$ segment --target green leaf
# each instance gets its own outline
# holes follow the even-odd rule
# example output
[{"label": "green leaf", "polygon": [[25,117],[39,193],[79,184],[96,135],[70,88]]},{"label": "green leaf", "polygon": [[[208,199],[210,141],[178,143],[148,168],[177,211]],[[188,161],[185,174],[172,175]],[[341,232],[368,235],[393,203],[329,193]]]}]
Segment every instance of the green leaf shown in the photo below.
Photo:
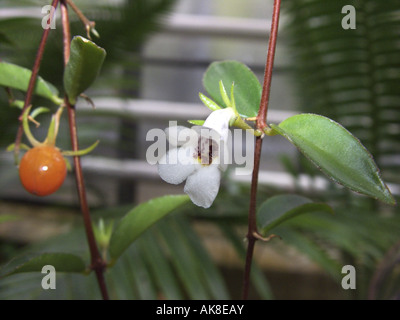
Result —
[{"label": "green leaf", "polygon": [[199,126],[202,126],[204,124],[205,120],[188,120],[189,123]]},{"label": "green leaf", "polygon": [[[232,106],[231,101],[227,94],[225,87],[222,80],[220,80],[219,83],[220,94],[222,99],[225,106],[231,108]],[[234,87],[234,83],[233,81],[231,86],[232,88]]]},{"label": "green leaf", "polygon": [[333,213],[331,207],[322,203],[313,203],[310,199],[296,195],[279,195],[270,198],[262,203],[257,213],[257,222],[262,236],[266,236],[270,230],[284,222],[299,215],[314,212],[326,212]]},{"label": "green leaf", "polygon": [[95,142],[90,146],[84,149],[83,149],[76,151],[62,151],[62,155],[67,156],[81,156],[85,155],[89,153],[96,148],[100,141],[98,140]]},{"label": "green leaf", "polygon": [[[26,92],[28,87],[32,72],[28,69],[21,67],[17,65],[4,62],[0,62],[0,85],[3,86],[19,90]],[[61,104],[62,99],[58,97],[58,91],[53,85],[46,81],[42,78],[38,76],[36,80],[34,94],[41,96],[50,100],[57,104]]]},{"label": "green leaf", "polygon": [[50,109],[46,107],[39,107],[37,108],[36,108],[31,112],[30,116],[34,119],[39,115],[43,113],[50,112]]},{"label": "green leaf", "polygon": [[189,200],[188,195],[179,195],[175,196],[165,196],[153,199],[147,202],[140,204],[125,215],[116,227],[111,237],[110,244],[110,255],[113,261],[112,260],[111,265],[130,245],[133,242],[145,231],[151,226],[166,215]]},{"label": "green leaf", "polygon": [[15,107],[20,109],[22,110],[24,105],[24,101],[20,100],[15,100],[11,102],[10,105],[11,107]]},{"label": "green leaf", "polygon": [[201,101],[202,101],[204,105],[208,107],[211,111],[215,111],[221,109],[221,107],[216,103],[212,100],[203,94],[201,93],[199,93],[199,97]]},{"label": "green leaf", "polygon": [[[23,150],[28,150],[32,148],[27,145],[22,143],[20,143],[19,148]],[[14,150],[15,148],[15,143],[13,143],[8,146],[7,145],[6,151],[9,152]]]},{"label": "green leaf", "polygon": [[76,98],[88,88],[95,80],[99,73],[107,52],[104,49],[96,45],[95,43],[80,36],[75,36],[71,42],[71,50],[70,57],[65,69],[63,81],[64,81],[64,86],[70,102],[72,104],[76,104]]},{"label": "green leaf", "polygon": [[323,172],[331,179],[354,191],[374,198],[390,204],[395,204],[395,201],[386,185],[381,178],[379,170],[371,155],[365,148],[358,139],[338,123],[330,119],[319,115],[311,114],[301,114],[290,117],[279,124],[279,126],[271,125],[273,129],[286,138],[293,144]]},{"label": "green leaf", "polygon": [[262,88],[257,78],[254,74],[248,67],[241,63],[236,61],[213,62],[206,71],[203,78],[203,84],[208,93],[217,104],[221,106],[227,107],[222,96],[221,95],[219,82],[222,81],[224,88],[231,88],[233,82],[234,84],[234,99],[236,103],[238,113],[245,118],[258,116],[257,115],[261,98],[261,94]]},{"label": "green leaf", "polygon": [[31,254],[31,253],[16,258],[14,259],[0,270],[0,278],[14,274],[18,273],[29,272],[41,272],[43,267],[46,265],[51,265],[55,268],[56,272],[72,272],[81,273],[85,271],[85,264],[83,260],[78,256],[73,254],[67,253],[53,253]]}]

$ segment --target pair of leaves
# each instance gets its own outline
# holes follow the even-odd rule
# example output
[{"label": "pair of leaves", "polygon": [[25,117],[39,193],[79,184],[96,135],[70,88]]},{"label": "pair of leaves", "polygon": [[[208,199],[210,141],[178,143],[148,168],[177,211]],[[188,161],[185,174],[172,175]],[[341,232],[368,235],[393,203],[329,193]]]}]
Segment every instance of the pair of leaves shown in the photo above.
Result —
[{"label": "pair of leaves", "polygon": [[[271,125],[274,132],[283,136],[294,145],[323,172],[331,179],[354,191],[377,199],[389,204],[395,204],[395,201],[386,185],[381,178],[380,173],[371,155],[357,138],[339,124],[328,118],[313,114],[301,114],[289,118],[277,125]],[[219,81],[223,82],[224,86],[229,88],[234,81],[235,87],[235,99],[238,112],[244,118],[257,116],[261,94],[261,87],[255,75],[244,65],[235,61],[213,62],[204,75],[204,86],[212,98],[221,106],[225,105],[219,90]]]},{"label": "pair of leaves", "polygon": [[[105,58],[106,54],[105,50],[91,41],[80,36],[76,36],[71,40],[70,54],[70,58],[66,66],[64,73],[64,87],[71,104],[75,104],[77,97],[87,89],[94,81],[98,75]],[[0,62],[0,85],[11,88],[23,91],[27,91],[30,79],[32,74],[31,70],[12,64],[4,62]],[[57,104],[62,104],[62,99],[58,96],[59,92],[53,85],[42,78],[38,76],[35,86],[34,93],[40,96],[48,99]]]}]

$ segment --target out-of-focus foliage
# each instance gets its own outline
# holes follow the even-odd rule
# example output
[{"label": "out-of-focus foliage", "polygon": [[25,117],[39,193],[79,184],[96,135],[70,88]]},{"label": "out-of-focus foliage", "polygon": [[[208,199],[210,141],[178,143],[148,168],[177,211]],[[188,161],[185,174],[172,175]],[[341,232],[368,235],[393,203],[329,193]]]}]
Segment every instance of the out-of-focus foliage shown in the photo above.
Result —
[{"label": "out-of-focus foliage", "polygon": [[[400,4],[397,0],[379,1],[370,0],[360,1],[349,1],[345,0],[331,1],[312,0],[308,1],[299,0],[284,3],[290,21],[287,29],[290,39],[294,62],[293,66],[297,75],[296,85],[300,93],[302,111],[322,114],[339,122],[362,141],[365,146],[373,155],[386,181],[400,182],[399,170],[400,166],[399,156],[400,152],[400,92],[397,87],[400,74],[400,46],[398,41],[400,22]],[[342,8],[346,5],[353,5],[356,13],[356,29],[343,29],[341,25],[343,17]]]},{"label": "out-of-focus foliage", "polygon": [[[90,92],[94,94],[121,96],[131,96],[137,92],[139,82],[140,50],[142,44],[151,34],[162,27],[162,19],[173,7],[177,0],[143,0],[110,2],[106,1],[74,1],[89,19],[96,22],[96,29],[100,34],[100,38],[92,38],[96,44],[106,49],[107,55],[100,77],[96,81]],[[26,1],[4,1],[2,7],[19,8],[21,15],[15,15],[9,18],[0,18],[0,59],[9,62],[31,69],[35,58],[37,49],[43,30],[41,25],[43,1],[28,0]],[[63,93],[62,85],[63,79],[63,60],[61,19],[57,19],[55,30],[51,30],[43,57],[39,74],[47,81],[53,84]],[[18,110],[3,107],[9,104],[5,92],[1,88],[0,97],[0,125],[2,132],[0,139],[0,145],[6,145],[14,139]],[[70,8],[71,34],[86,36],[85,27]],[[24,95],[19,92],[13,91],[15,97],[23,100]],[[34,105],[44,103],[39,98],[33,100]],[[35,12],[38,16],[32,17]]]},{"label": "out-of-focus foliage", "polygon": [[[286,30],[293,58],[294,78],[301,104],[301,111],[322,114],[339,122],[360,139],[373,156],[381,172],[384,181],[388,183],[399,183],[400,157],[400,92],[397,87],[400,76],[400,48],[398,40],[400,24],[400,2],[393,0],[381,2],[372,0],[358,1],[339,0],[335,1],[311,0],[299,0],[283,2],[289,23]],[[335,198],[335,211],[340,217],[326,217],[332,220],[326,228],[319,227],[311,232],[315,235],[324,233],[328,238],[341,240],[336,244],[355,265],[360,270],[362,285],[357,291],[358,297],[366,297],[368,285],[380,278],[380,284],[387,282],[384,276],[395,270],[396,264],[384,263],[392,259],[394,255],[383,257],[390,247],[399,240],[398,207],[385,206],[340,192],[343,196],[336,197],[332,192],[326,196],[326,200],[331,201]],[[369,297],[386,298],[396,297],[400,291],[398,285],[382,287],[375,284]],[[342,8],[347,5],[355,6],[356,29],[342,29],[342,20],[348,13],[342,13]],[[391,265],[391,269],[383,273],[379,264]],[[399,283],[392,279],[391,284]],[[371,251],[366,256],[365,250]],[[318,220],[309,223],[316,224]]]},{"label": "out-of-focus foliage", "polygon": [[[215,264],[192,225],[192,218],[189,213],[194,206],[190,205],[183,208],[160,221],[143,234],[127,249],[114,266],[108,269],[106,273],[106,279],[111,299],[232,299],[232,292],[228,292],[228,283],[222,272]],[[101,299],[93,273],[88,276],[80,274],[67,274],[59,272],[57,276],[57,290],[42,290],[40,283],[43,273],[22,273],[0,279],[0,299]],[[37,252],[63,252],[79,256],[89,262],[88,249],[81,244],[85,242],[85,235],[82,225],[78,224],[68,233],[28,247],[18,254]],[[255,265],[252,279],[259,297],[266,299],[271,298],[271,293],[264,276]],[[97,211],[93,215],[95,221],[100,218],[107,222],[122,216],[128,210],[127,206]],[[233,234],[234,241],[239,242],[238,250],[240,255],[244,252],[237,235]]]}]

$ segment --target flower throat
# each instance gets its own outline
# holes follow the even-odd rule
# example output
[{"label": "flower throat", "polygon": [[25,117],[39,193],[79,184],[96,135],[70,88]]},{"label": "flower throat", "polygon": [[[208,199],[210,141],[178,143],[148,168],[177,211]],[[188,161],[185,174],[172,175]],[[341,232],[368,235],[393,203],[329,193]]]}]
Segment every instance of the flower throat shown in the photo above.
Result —
[{"label": "flower throat", "polygon": [[198,144],[193,155],[194,158],[198,160],[198,162],[204,166],[208,166],[208,165],[212,164],[213,159],[217,156],[219,150],[218,145],[213,139],[204,137],[200,137],[198,141]]}]

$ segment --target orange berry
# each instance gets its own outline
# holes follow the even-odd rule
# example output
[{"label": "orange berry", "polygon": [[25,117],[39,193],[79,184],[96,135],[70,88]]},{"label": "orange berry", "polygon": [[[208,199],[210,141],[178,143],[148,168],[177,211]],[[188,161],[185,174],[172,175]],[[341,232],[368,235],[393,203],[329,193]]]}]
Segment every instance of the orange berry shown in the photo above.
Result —
[{"label": "orange berry", "polygon": [[26,152],[22,158],[19,167],[19,175],[22,184],[27,191],[35,195],[44,196],[51,194],[57,191],[64,181],[67,173],[67,169],[65,161],[60,151],[56,147],[43,145],[35,147]]}]

